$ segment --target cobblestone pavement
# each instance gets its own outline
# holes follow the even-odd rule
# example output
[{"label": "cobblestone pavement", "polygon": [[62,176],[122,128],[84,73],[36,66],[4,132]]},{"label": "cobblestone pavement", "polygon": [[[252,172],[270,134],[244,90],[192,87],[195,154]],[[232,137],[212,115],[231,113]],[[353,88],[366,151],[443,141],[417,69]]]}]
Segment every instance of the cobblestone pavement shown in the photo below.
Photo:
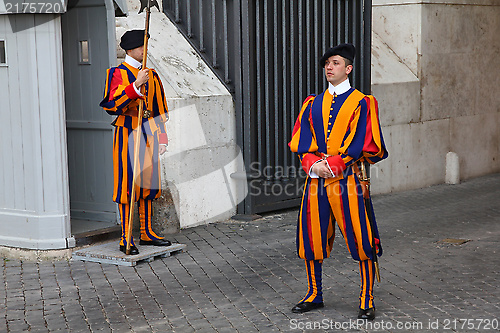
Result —
[{"label": "cobblestone pavement", "polygon": [[[295,227],[297,210],[277,213],[249,223],[232,221],[187,229],[169,238],[188,245],[184,253],[131,267],[126,267],[78,261],[26,262],[2,259],[0,279],[0,332],[68,332],[235,332],[352,331],[403,332],[410,331],[433,332],[498,332],[500,307],[499,271],[500,263],[500,173],[471,180],[458,185],[442,185],[414,191],[375,196],[374,203],[385,253],[380,261],[382,282],[375,285],[377,317],[374,322],[361,324],[356,321],[359,286],[358,265],[350,257],[338,231],[332,256],[323,264],[325,308],[304,314],[294,314],[289,310],[304,294],[307,287],[303,262],[295,255]],[[461,245],[442,241],[446,239],[468,240]]]}]

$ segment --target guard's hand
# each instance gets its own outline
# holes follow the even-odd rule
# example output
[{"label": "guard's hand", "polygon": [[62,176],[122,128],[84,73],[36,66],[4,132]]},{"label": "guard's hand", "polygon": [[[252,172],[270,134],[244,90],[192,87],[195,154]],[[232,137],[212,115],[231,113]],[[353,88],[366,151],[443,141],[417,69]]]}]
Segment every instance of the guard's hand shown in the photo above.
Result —
[{"label": "guard's hand", "polygon": [[165,145],[161,144],[159,146],[159,154],[162,155],[167,151],[167,149]]},{"label": "guard's hand", "polygon": [[137,78],[135,82],[134,83],[137,88],[139,88],[147,82],[148,82],[149,78],[149,69],[142,69],[144,70],[140,70],[137,76]]},{"label": "guard's hand", "polygon": [[331,172],[328,166],[328,164],[326,160],[323,160],[319,162],[314,164],[312,167],[312,171],[320,177],[323,178],[333,178],[334,176]]}]

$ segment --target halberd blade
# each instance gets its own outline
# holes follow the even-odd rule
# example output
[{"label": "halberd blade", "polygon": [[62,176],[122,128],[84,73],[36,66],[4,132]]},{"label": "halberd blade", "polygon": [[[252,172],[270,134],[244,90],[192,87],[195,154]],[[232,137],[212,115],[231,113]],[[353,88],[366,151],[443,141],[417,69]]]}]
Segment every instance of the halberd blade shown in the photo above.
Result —
[{"label": "halberd blade", "polygon": [[160,12],[159,6],[157,2],[157,0],[149,0],[151,1],[145,0],[140,0],[141,2],[141,7],[139,11],[139,14],[143,12],[143,10],[147,8],[148,6],[148,1],[150,5],[151,6],[155,6]]}]

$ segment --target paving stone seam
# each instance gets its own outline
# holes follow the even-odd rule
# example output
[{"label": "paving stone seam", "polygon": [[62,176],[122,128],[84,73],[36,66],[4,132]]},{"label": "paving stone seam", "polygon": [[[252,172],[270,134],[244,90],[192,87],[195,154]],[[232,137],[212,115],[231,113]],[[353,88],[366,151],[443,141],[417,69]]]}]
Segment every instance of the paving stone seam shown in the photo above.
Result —
[{"label": "paving stone seam", "polygon": [[[104,277],[106,281],[113,293],[116,302],[122,311],[123,315],[124,320],[125,319],[126,323],[131,331],[132,331],[132,326],[128,317],[126,314],[126,310],[122,302],[119,294],[114,287],[103,266],[104,265],[101,265],[101,269],[103,273]],[[116,272],[119,276],[118,267],[112,265],[107,266],[111,269],[116,270]]]},{"label": "paving stone seam", "polygon": [[[59,297],[59,299],[62,299],[62,294],[60,286],[58,281],[55,267],[54,263],[53,262],[51,266],[53,270],[53,276],[54,280],[57,286],[57,290]],[[69,330],[69,326],[67,317],[63,307],[61,303],[61,313],[64,319],[66,327],[64,327],[68,330]],[[42,298],[43,296],[43,285],[42,287]],[[47,322],[47,327],[49,326]]]},{"label": "paving stone seam", "polygon": [[[165,262],[165,259],[161,259],[161,261],[165,267],[165,268],[181,288],[182,288],[182,284],[177,278],[175,274],[173,273]],[[166,291],[171,297],[173,299],[175,299],[174,295],[171,294],[171,293],[160,277],[155,273],[155,275],[157,275],[159,280],[163,287]],[[178,306],[179,310],[183,315],[185,318],[187,317],[185,312],[182,308],[182,307]],[[184,290],[184,295],[188,297],[194,305],[194,302],[190,296]],[[175,329],[176,325],[172,322],[170,321],[171,325],[174,329],[175,332]],[[189,322],[187,322],[188,326],[194,331],[194,329]],[[171,258],[177,260],[179,260],[176,258]]]},{"label": "paving stone seam", "polygon": [[[168,316],[164,311],[162,306],[154,296],[155,295],[141,275],[141,279],[144,284],[145,288],[147,289],[149,293],[152,297],[154,301],[160,310],[160,311],[164,318],[168,321],[171,328],[172,328],[172,326],[168,320]],[[151,266],[150,263],[147,263],[147,267],[149,268],[151,273],[160,281],[154,270]],[[138,273],[139,275],[141,274],[139,273]],[[137,273],[137,268],[136,271]]]},{"label": "paving stone seam", "polygon": [[[236,289],[241,296],[247,300],[250,305],[251,303],[255,310],[258,310],[238,289],[232,282],[230,278],[222,271],[219,268],[206,254],[205,251],[204,251],[199,248],[199,244],[197,242],[193,242],[193,244],[205,257],[225,278]],[[236,310],[251,323],[251,322],[245,315],[245,314],[235,307]],[[225,317],[232,326],[233,327],[238,331],[237,326],[236,328],[230,319],[230,318]],[[197,236],[200,236],[209,246],[209,244],[204,238],[199,235]],[[220,288],[220,287],[216,285],[218,289],[219,290],[224,294]],[[231,305],[230,298],[229,300],[225,294],[226,300],[227,298],[230,303]],[[225,259],[221,257],[223,260]],[[204,271],[205,273],[206,275],[206,271]],[[254,327],[257,329],[255,326]]]},{"label": "paving stone seam", "polygon": [[84,320],[86,323],[89,332],[90,330],[91,332],[91,327],[89,321],[89,319],[85,311],[85,309],[82,303],[82,293],[78,284],[74,277],[73,270],[70,270],[70,274],[72,281],[73,279],[74,284],[78,297],[78,303],[81,308],[84,319]]},{"label": "paving stone seam", "polygon": [[[191,276],[191,277],[197,284],[200,289],[204,289],[202,287],[197,280],[196,276],[192,275],[188,269],[186,268],[182,262],[180,262],[181,266],[183,266],[186,271],[187,274]],[[199,311],[211,326],[214,330],[216,329],[205,315],[203,312],[203,310],[198,307]],[[218,308],[214,301],[208,294],[204,293],[205,297],[207,297],[214,308]],[[221,315],[227,320],[230,325],[234,328],[234,327],[230,320],[224,315],[222,311],[221,310]],[[205,271],[204,272],[203,267],[199,266],[199,267],[203,272],[206,276],[207,275]],[[189,254],[191,253],[187,253],[192,259],[195,263],[197,261]],[[236,311],[237,310],[238,310],[233,304],[232,305]],[[220,291],[216,284],[214,284],[219,291]]]},{"label": "paving stone seam", "polygon": [[[122,270],[126,270],[128,269],[132,270],[136,272],[136,271],[135,267],[125,267],[117,266],[117,269],[128,289],[130,293],[133,297],[136,303],[138,308],[139,308],[142,315],[142,319],[146,317],[143,309],[137,298],[137,296],[131,286],[126,277],[122,271]],[[146,320],[146,322],[152,332],[152,328],[148,322]],[[132,331],[134,331],[134,327],[132,325]],[[128,317],[127,313],[125,313],[125,316]]]},{"label": "paving stone seam", "polygon": [[[214,261],[207,256],[207,258],[217,269],[229,282],[248,303],[252,305],[253,309],[258,312],[261,316],[265,317],[265,315],[260,309],[255,306],[255,304],[242,293],[241,290],[243,286],[235,286],[231,278],[213,262]],[[212,248],[218,257],[224,261],[225,261],[226,265],[222,265],[235,272],[245,282],[248,287],[254,290],[258,293],[260,292],[254,288],[250,282],[228,262],[226,258],[225,258],[213,248],[211,244],[202,236],[195,232],[208,246]],[[242,314],[249,322],[253,324],[256,329],[258,329],[247,316],[248,315]],[[198,244],[194,243],[200,250],[200,252],[206,255],[206,252],[202,250],[198,247]],[[237,258],[237,256],[234,257]]]},{"label": "paving stone seam", "polygon": [[[253,268],[249,263],[245,262],[244,257],[239,256],[226,244],[213,233],[213,232],[206,230],[211,236],[215,242],[219,242],[225,248],[230,252],[233,257],[242,262],[245,263],[246,267],[250,268],[256,276],[258,276],[261,281],[269,287],[270,287],[268,283],[262,279],[262,278]],[[269,304],[273,304],[271,300],[266,296],[266,293],[262,293],[258,290],[254,288],[250,282],[239,272],[237,272],[240,276],[244,278],[247,283],[255,289],[257,293],[263,296]],[[259,310],[263,317],[269,320],[270,324],[273,324],[270,319],[268,314]],[[229,262],[219,252],[219,254],[226,262],[230,266],[231,266]],[[248,257],[250,257],[254,260],[256,259],[247,253]],[[232,243],[237,246],[242,246],[234,242]],[[217,230],[217,225],[213,229]],[[260,263],[258,263],[263,267],[266,267]],[[275,326],[278,330],[280,329]]]},{"label": "paving stone seam", "polygon": [[2,277],[3,281],[2,285],[4,290],[4,293],[6,296],[3,301],[5,310],[4,319],[5,325],[7,332],[10,332],[7,314],[6,308],[7,310],[7,284],[6,269],[7,271],[6,265],[6,261],[9,260],[4,258],[2,261]]}]

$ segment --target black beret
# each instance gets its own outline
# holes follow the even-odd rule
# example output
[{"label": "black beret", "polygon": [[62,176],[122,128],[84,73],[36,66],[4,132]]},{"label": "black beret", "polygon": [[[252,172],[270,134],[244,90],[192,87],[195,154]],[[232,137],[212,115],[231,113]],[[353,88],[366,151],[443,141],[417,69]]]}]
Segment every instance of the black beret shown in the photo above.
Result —
[{"label": "black beret", "polygon": [[[126,32],[125,32],[121,38],[120,47],[125,50],[129,50],[137,48],[143,45],[144,45],[144,36],[145,30],[130,30]],[[148,39],[150,36],[148,32],[148,34]]]},{"label": "black beret", "polygon": [[331,56],[338,55],[350,60],[352,62],[354,61],[355,53],[355,48],[353,44],[347,43],[343,43],[345,44],[340,44],[332,48],[328,49],[320,59],[320,67],[324,67],[326,62]]}]

